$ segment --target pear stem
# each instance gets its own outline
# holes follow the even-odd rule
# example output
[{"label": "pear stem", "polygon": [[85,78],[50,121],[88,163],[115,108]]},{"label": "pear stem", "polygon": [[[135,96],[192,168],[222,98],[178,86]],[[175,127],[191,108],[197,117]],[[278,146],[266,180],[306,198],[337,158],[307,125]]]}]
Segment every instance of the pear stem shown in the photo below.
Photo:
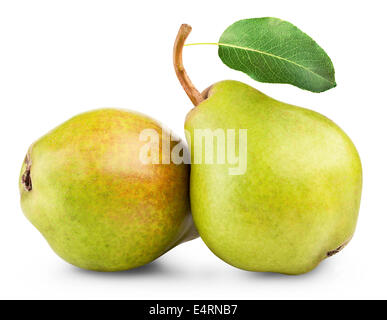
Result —
[{"label": "pear stem", "polygon": [[199,105],[205,99],[198,90],[197,90],[188,76],[186,71],[183,65],[182,54],[184,45],[186,40],[192,29],[192,27],[187,24],[182,24],[179,30],[174,44],[173,55],[173,61],[176,74],[183,88],[190,99],[195,106]]}]

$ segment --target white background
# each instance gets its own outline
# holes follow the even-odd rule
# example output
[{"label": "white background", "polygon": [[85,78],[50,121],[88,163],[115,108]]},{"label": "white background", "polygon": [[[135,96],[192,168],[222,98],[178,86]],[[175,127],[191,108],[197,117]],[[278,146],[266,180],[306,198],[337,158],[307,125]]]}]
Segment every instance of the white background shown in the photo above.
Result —
[{"label": "white background", "polygon": [[[386,119],[387,114],[386,91],[386,37],[385,1],[241,1],[182,1],[51,1],[14,1],[0,1],[0,134],[1,144],[0,167],[1,171],[0,194],[0,298],[177,299],[242,299],[387,298],[387,261],[386,250],[387,228],[387,182]],[[272,16],[288,20],[313,37],[330,54],[336,69],[337,88],[321,94],[314,94],[286,85],[260,84],[220,63],[215,46],[198,46],[185,48],[185,64],[191,78],[198,88],[202,89],[219,80],[232,79],[243,81],[279,100],[313,109],[327,116],[340,125],[353,140],[362,158],[364,173],[364,188],[358,226],[355,236],[347,248],[306,275],[292,276],[246,272],[227,265],[212,254],[200,239],[177,247],[150,265],[127,272],[105,274],[80,270],[66,263],[54,254],[44,239],[22,214],[19,204],[18,183],[19,170],[29,145],[49,130],[80,112],[101,107],[116,107],[137,110],[156,118],[182,136],[185,115],[192,106],[175,77],[171,59],[174,38],[181,23],[191,23],[193,30],[188,42],[216,42],[226,27],[239,19]]]}]

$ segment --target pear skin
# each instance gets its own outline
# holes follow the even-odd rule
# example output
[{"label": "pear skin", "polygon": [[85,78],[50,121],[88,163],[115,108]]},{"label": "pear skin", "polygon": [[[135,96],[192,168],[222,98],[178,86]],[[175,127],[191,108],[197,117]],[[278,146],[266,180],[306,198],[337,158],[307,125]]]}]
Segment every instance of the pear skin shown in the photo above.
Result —
[{"label": "pear skin", "polygon": [[[244,270],[296,274],[306,273],[314,268],[324,259],[340,251],[353,236],[359,212],[362,184],[362,169],[360,159],[355,147],[346,134],[330,120],[318,113],[274,100],[248,85],[235,81],[222,81],[212,86],[208,91],[204,100],[187,115],[185,126],[193,158],[195,146],[194,136],[196,129],[247,129],[247,168],[244,174],[230,175],[228,170],[235,165],[196,163],[192,157],[190,188],[191,206],[194,221],[201,237],[214,254],[229,264]],[[215,138],[214,143],[216,150],[218,142]]]},{"label": "pear skin", "polygon": [[[29,150],[21,171],[20,182],[21,204],[24,214],[37,229],[41,232],[55,252],[66,261],[81,268],[99,271],[117,271],[130,269],[147,264],[178,244],[197,236],[189,210],[189,166],[184,164],[144,164],[140,161],[139,150],[145,143],[139,140],[139,134],[144,129],[154,129],[160,136],[159,147],[160,157],[171,151],[162,149],[161,140],[168,139],[160,124],[145,115],[116,109],[102,109],[81,114],[64,123],[34,143]],[[171,142],[171,148],[178,142]]]}]

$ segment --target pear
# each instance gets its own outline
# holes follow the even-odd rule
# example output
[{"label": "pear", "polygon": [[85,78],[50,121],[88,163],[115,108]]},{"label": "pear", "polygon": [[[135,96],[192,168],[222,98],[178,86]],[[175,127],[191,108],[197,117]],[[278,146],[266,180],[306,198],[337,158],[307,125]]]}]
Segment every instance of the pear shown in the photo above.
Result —
[{"label": "pear", "polygon": [[[191,150],[191,162],[190,195],[193,218],[202,239],[214,254],[229,264],[238,268],[251,271],[274,272],[288,274],[301,274],[312,270],[323,260],[341,250],[350,240],[354,233],[359,212],[362,184],[362,167],[356,148],[348,137],[335,123],[318,113],[278,101],[245,84],[235,81],[223,81],[215,84],[201,94],[192,85],[182,65],[181,54],[182,45],[190,30],[183,30],[175,45],[175,64],[177,76],[191,100],[196,106],[186,117],[185,126],[187,139]],[[239,161],[243,170],[235,171],[235,161],[220,161],[218,151],[239,151]],[[227,130],[235,130],[235,145],[229,150],[232,144],[227,141],[227,148],[224,137],[228,138]],[[216,152],[208,163],[205,157],[211,150]],[[243,136],[241,129],[246,131],[245,140],[236,138]]]},{"label": "pear", "polygon": [[[359,209],[362,181],[361,163],[355,147],[343,131],[327,118],[315,112],[276,101],[247,85],[236,81],[224,81],[214,85],[208,92],[208,97],[188,114],[185,125],[190,141],[191,154],[195,155],[195,130],[247,129],[246,170],[243,174],[229,174],[234,165],[197,163],[192,159],[190,191],[192,213],[201,238],[217,256],[232,265],[245,270],[277,272],[291,274],[305,273],[318,265],[320,261],[339,251],[351,238],[355,229]],[[215,150],[221,147],[218,140],[214,139]],[[237,145],[236,150],[242,149]]]},{"label": "pear", "polygon": [[171,149],[181,142],[172,142],[168,148],[162,147],[162,143],[169,139],[169,131],[163,130],[158,122],[142,114],[114,109],[102,109],[77,115],[41,138],[30,147],[22,167],[20,179],[21,206],[27,218],[41,232],[55,252],[66,261],[81,268],[99,271],[117,271],[131,269],[149,263],[180,243],[197,237],[189,210],[189,166],[185,164],[171,164],[144,163],[139,155],[145,143],[138,138],[144,129],[157,131],[159,144],[155,144],[158,156],[169,156]]}]

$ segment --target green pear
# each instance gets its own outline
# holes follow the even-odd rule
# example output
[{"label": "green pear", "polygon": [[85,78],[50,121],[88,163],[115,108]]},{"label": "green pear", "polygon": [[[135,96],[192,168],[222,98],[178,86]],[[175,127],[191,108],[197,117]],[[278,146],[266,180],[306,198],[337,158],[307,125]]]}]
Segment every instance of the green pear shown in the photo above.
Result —
[{"label": "green pear", "polygon": [[185,125],[186,135],[191,151],[190,199],[193,218],[201,237],[213,253],[231,265],[245,270],[291,274],[301,274],[313,270],[322,260],[339,252],[352,238],[357,223],[362,187],[362,171],[360,159],[355,146],[344,132],[330,120],[318,113],[275,100],[247,85],[236,81],[224,81],[217,83],[201,93],[193,85],[183,65],[182,54],[184,44],[192,28],[184,23],[180,28],[174,44],[173,58],[176,75],[195,108],[187,115]]},{"label": "green pear", "polygon": [[[204,93],[203,99],[187,116],[185,124],[192,157],[190,185],[191,208],[195,224],[201,237],[214,254],[229,264],[245,270],[294,274],[300,274],[312,270],[324,259],[340,251],[351,239],[355,230],[360,203],[362,184],[362,170],[359,156],[353,144],[344,132],[330,120],[316,112],[277,101],[247,85],[236,81],[223,81],[214,85]],[[239,162],[246,162],[245,172],[239,174],[232,171],[236,164],[227,163],[205,163],[205,152],[197,151],[198,147],[203,148],[200,135],[197,140],[198,131],[210,129],[212,133],[236,128],[236,150],[246,151],[239,154]],[[218,136],[213,139],[214,150],[225,150]],[[239,129],[247,129],[246,141],[237,140]],[[195,155],[203,155],[203,159],[195,159]]]},{"label": "green pear", "polygon": [[140,156],[141,151],[145,143],[138,138],[143,130],[152,130],[158,134],[157,143],[152,145],[160,157],[168,156],[172,148],[182,143],[172,141],[168,147],[162,147],[164,142],[169,140],[169,132],[162,129],[161,125],[145,115],[116,109],[102,109],[81,114],[64,123],[34,143],[29,150],[22,168],[20,180],[21,206],[27,218],[41,232],[55,252],[66,261],[81,268],[99,271],[117,271],[130,269],[149,263],[180,243],[197,237],[189,210],[189,166],[185,164],[173,164],[144,163]]}]

